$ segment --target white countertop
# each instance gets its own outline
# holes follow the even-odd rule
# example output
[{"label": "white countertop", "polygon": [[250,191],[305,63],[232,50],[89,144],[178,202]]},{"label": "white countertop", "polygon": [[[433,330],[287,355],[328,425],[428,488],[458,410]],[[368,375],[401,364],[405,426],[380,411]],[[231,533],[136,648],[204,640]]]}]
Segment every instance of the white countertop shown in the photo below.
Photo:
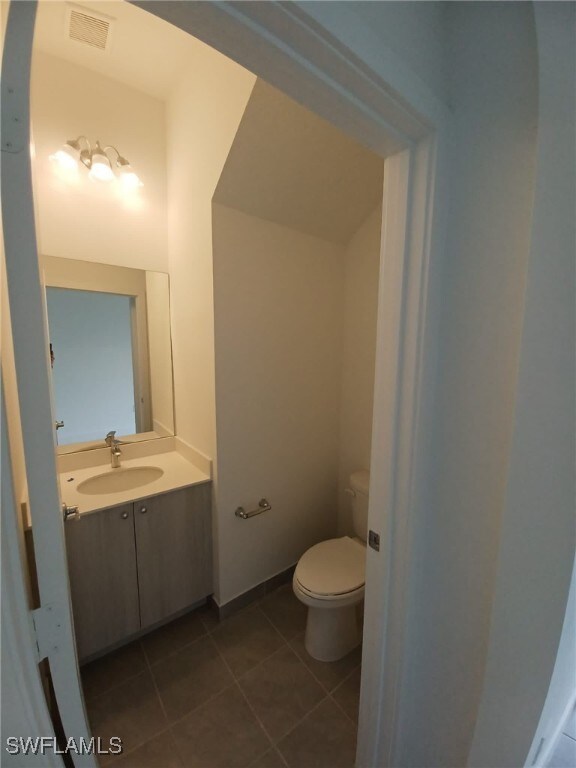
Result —
[{"label": "white countertop", "polygon": [[[175,450],[133,458],[122,459],[120,470],[112,470],[110,466],[101,464],[60,472],[59,477],[62,501],[69,506],[78,506],[81,515],[166,493],[181,488],[210,481],[210,475],[200,469]],[[121,471],[122,468],[151,467],[159,467],[164,472],[160,477],[136,488],[111,493],[87,494],[78,491],[78,486],[85,480],[108,471]]]}]

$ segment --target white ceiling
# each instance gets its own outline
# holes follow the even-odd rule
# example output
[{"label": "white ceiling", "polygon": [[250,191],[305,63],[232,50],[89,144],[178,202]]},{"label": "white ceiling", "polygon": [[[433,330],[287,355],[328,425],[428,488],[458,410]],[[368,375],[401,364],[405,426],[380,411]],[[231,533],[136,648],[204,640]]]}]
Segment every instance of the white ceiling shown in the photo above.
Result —
[{"label": "white ceiling", "polygon": [[[196,50],[203,44],[181,30],[137,7],[122,0],[108,0],[104,2],[79,2],[70,4],[59,0],[40,0],[35,29],[34,47],[77,65],[82,66],[119,81],[129,86],[161,99],[167,98],[182,69],[193,57]],[[113,18],[110,53],[102,51],[66,38],[66,9],[70,5]]]},{"label": "white ceiling", "polygon": [[262,80],[257,80],[219,181],[214,200],[225,205],[336,243],[347,243],[365,219],[375,208],[382,196],[383,172],[383,159],[364,147]]}]

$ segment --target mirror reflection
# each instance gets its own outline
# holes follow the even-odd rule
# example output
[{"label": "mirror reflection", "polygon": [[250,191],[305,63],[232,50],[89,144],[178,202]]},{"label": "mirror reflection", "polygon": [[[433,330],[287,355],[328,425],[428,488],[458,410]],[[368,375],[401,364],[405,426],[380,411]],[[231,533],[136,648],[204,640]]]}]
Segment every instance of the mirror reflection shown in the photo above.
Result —
[{"label": "mirror reflection", "polygon": [[52,257],[45,257],[43,261],[52,369],[52,380],[58,445],[68,446],[94,442],[94,447],[102,447],[107,432],[114,430],[120,439],[150,439],[174,434],[174,420],[168,274]]}]

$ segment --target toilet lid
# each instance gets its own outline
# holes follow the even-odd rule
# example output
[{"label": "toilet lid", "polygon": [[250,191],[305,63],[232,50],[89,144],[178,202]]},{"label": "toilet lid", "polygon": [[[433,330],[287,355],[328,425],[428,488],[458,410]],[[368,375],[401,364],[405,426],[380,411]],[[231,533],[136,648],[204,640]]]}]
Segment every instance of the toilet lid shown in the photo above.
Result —
[{"label": "toilet lid", "polygon": [[349,537],[345,536],[341,538],[326,540],[312,547],[301,557],[296,568],[295,576],[299,583],[308,591],[320,595],[336,595],[351,592],[363,586],[365,582],[365,563],[366,555],[364,546]]}]

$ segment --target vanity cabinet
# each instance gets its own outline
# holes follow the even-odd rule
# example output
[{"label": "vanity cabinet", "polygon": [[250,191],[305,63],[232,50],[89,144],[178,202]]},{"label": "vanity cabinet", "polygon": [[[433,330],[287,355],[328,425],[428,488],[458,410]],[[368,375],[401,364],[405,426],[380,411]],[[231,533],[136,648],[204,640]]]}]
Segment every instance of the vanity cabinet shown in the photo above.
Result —
[{"label": "vanity cabinet", "polygon": [[211,492],[209,483],[203,483],[130,504],[116,507],[82,516],[79,521],[68,521],[65,527],[70,582],[78,653],[81,660],[90,656],[166,619],[208,596],[212,591],[211,536]]},{"label": "vanity cabinet", "polygon": [[211,545],[210,486],[206,484],[180,490],[135,504],[134,513],[137,567],[140,601],[140,618],[142,628],[148,627],[206,597],[211,591],[212,570],[211,563]]},{"label": "vanity cabinet", "polygon": [[136,576],[136,550],[134,534],[132,503],[81,517],[78,521],[68,521],[65,526],[68,564],[77,646],[79,657],[83,658],[120,641],[140,629],[140,618],[138,588]]}]

